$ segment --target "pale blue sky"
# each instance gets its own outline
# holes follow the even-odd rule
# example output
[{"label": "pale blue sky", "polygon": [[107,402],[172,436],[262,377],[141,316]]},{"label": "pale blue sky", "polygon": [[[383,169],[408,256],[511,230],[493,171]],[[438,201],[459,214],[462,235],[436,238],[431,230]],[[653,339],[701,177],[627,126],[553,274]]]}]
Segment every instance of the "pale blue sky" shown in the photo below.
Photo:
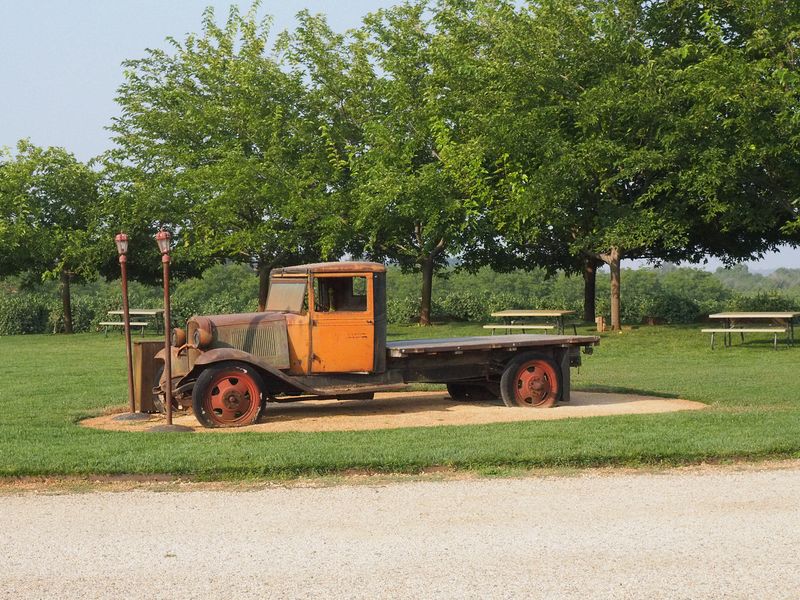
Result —
[{"label": "pale blue sky", "polygon": [[[39,146],[63,146],[84,161],[109,148],[108,132],[104,129],[117,111],[114,99],[116,89],[122,80],[121,61],[141,57],[147,47],[164,47],[166,36],[181,38],[187,33],[200,30],[202,10],[213,5],[220,19],[226,17],[231,1],[184,0],[0,0],[0,146],[14,146],[17,140],[28,137]],[[295,14],[303,8],[327,14],[331,24],[337,31],[357,26],[364,14],[394,4],[395,0],[350,0],[346,1],[316,0],[263,0],[261,12],[275,16],[275,31],[293,27]],[[750,266],[754,269],[800,268],[800,249],[786,249]],[[251,2],[234,2],[246,11]]]},{"label": "pale blue sky", "polygon": [[[172,36],[182,40],[186,33],[200,31],[202,12],[206,6],[214,6],[218,19],[224,21],[230,5],[234,3],[246,11],[252,4],[248,1],[240,2],[201,0],[0,0],[0,146],[13,146],[19,138],[30,137],[33,143],[43,146],[63,146],[85,161],[109,148],[108,134],[104,129],[117,112],[114,100],[115,92],[122,80],[121,61],[141,57],[147,47],[165,47],[165,37]],[[364,14],[393,4],[393,0],[351,0],[344,2],[317,0],[264,0],[261,13],[275,16],[274,31],[294,27],[294,15],[303,8],[327,14],[333,29],[342,30],[357,26]]]}]

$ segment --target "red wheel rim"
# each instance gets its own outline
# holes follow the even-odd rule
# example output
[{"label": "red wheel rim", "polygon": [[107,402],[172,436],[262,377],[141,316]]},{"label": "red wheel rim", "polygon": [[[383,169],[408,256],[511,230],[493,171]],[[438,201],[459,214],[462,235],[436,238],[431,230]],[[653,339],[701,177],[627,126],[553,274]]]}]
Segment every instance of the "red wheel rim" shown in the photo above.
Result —
[{"label": "red wheel rim", "polygon": [[558,394],[558,378],[554,368],[547,361],[533,360],[522,365],[518,371],[515,380],[515,400],[518,405],[526,407],[548,407],[554,404]]},{"label": "red wheel rim", "polygon": [[251,423],[256,417],[260,409],[261,396],[259,388],[255,381],[245,372],[235,369],[231,369],[216,374],[207,387],[203,401],[203,408],[208,418],[221,426],[232,426]]}]

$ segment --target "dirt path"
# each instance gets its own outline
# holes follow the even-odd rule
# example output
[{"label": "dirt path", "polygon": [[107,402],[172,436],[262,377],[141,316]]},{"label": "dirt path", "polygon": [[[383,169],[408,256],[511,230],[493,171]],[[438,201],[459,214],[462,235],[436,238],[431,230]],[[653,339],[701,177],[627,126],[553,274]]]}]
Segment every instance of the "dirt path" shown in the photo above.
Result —
[{"label": "dirt path", "polygon": [[133,492],[44,495],[25,493],[0,496],[0,598],[127,598],[495,598],[747,598],[794,599],[800,596],[800,465],[795,461],[780,469],[726,468],[639,474],[586,474],[578,476],[303,488],[271,487],[254,491]]},{"label": "dirt path", "polygon": [[[174,423],[189,426],[200,432],[225,433],[237,432],[330,431],[382,429],[390,428],[477,424],[531,420],[543,420],[628,414],[659,413],[706,408],[704,404],[692,401],[623,394],[573,392],[571,402],[549,409],[511,409],[500,404],[484,403],[461,403],[452,401],[445,392],[396,392],[377,394],[374,400],[320,400],[289,403],[269,403],[266,414],[259,423],[245,428],[214,430],[201,427],[191,414],[177,415]],[[135,431],[148,429],[164,419],[158,414],[149,421],[130,422],[113,420],[113,414],[82,421],[84,426],[104,429]]]}]

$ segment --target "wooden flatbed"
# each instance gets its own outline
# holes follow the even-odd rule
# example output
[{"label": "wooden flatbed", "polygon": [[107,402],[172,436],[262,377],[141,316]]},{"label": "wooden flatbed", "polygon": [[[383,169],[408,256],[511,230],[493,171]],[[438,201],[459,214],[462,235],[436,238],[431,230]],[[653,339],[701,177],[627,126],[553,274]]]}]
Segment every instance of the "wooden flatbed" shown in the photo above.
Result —
[{"label": "wooden flatbed", "polygon": [[[547,370],[549,379],[557,380],[558,398],[567,403],[570,397],[570,367],[581,365],[580,348],[584,348],[585,353],[590,354],[593,346],[599,344],[598,336],[524,334],[434,339],[420,339],[386,342],[387,367],[384,377],[389,381],[401,381],[405,383],[446,383],[452,395],[459,395],[457,386],[496,385],[502,383],[502,375],[509,368],[525,371],[524,365],[515,363],[518,357],[527,357],[537,365],[537,369]],[[505,396],[511,395],[510,384]],[[524,384],[526,376],[524,371],[521,376]]]},{"label": "wooden flatbed", "polygon": [[437,339],[421,339],[387,342],[386,347],[390,357],[399,358],[409,355],[445,353],[484,350],[503,350],[514,351],[520,348],[547,347],[552,348],[557,347],[562,348],[574,346],[582,346],[587,347],[597,345],[600,338],[593,336],[547,335],[535,334],[483,336]]}]

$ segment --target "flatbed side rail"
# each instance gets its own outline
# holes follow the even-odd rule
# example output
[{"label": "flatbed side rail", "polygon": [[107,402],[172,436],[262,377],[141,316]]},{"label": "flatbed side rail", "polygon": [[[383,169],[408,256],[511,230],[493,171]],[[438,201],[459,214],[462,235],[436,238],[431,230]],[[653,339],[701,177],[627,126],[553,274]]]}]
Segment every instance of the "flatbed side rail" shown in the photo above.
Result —
[{"label": "flatbed side rail", "polygon": [[524,335],[480,336],[459,338],[406,340],[386,343],[389,356],[399,358],[410,355],[448,353],[461,353],[466,351],[487,350],[499,350],[516,351],[522,349],[532,349],[538,347],[561,348],[575,346],[582,346],[587,347],[599,344],[599,336],[541,335]]}]

